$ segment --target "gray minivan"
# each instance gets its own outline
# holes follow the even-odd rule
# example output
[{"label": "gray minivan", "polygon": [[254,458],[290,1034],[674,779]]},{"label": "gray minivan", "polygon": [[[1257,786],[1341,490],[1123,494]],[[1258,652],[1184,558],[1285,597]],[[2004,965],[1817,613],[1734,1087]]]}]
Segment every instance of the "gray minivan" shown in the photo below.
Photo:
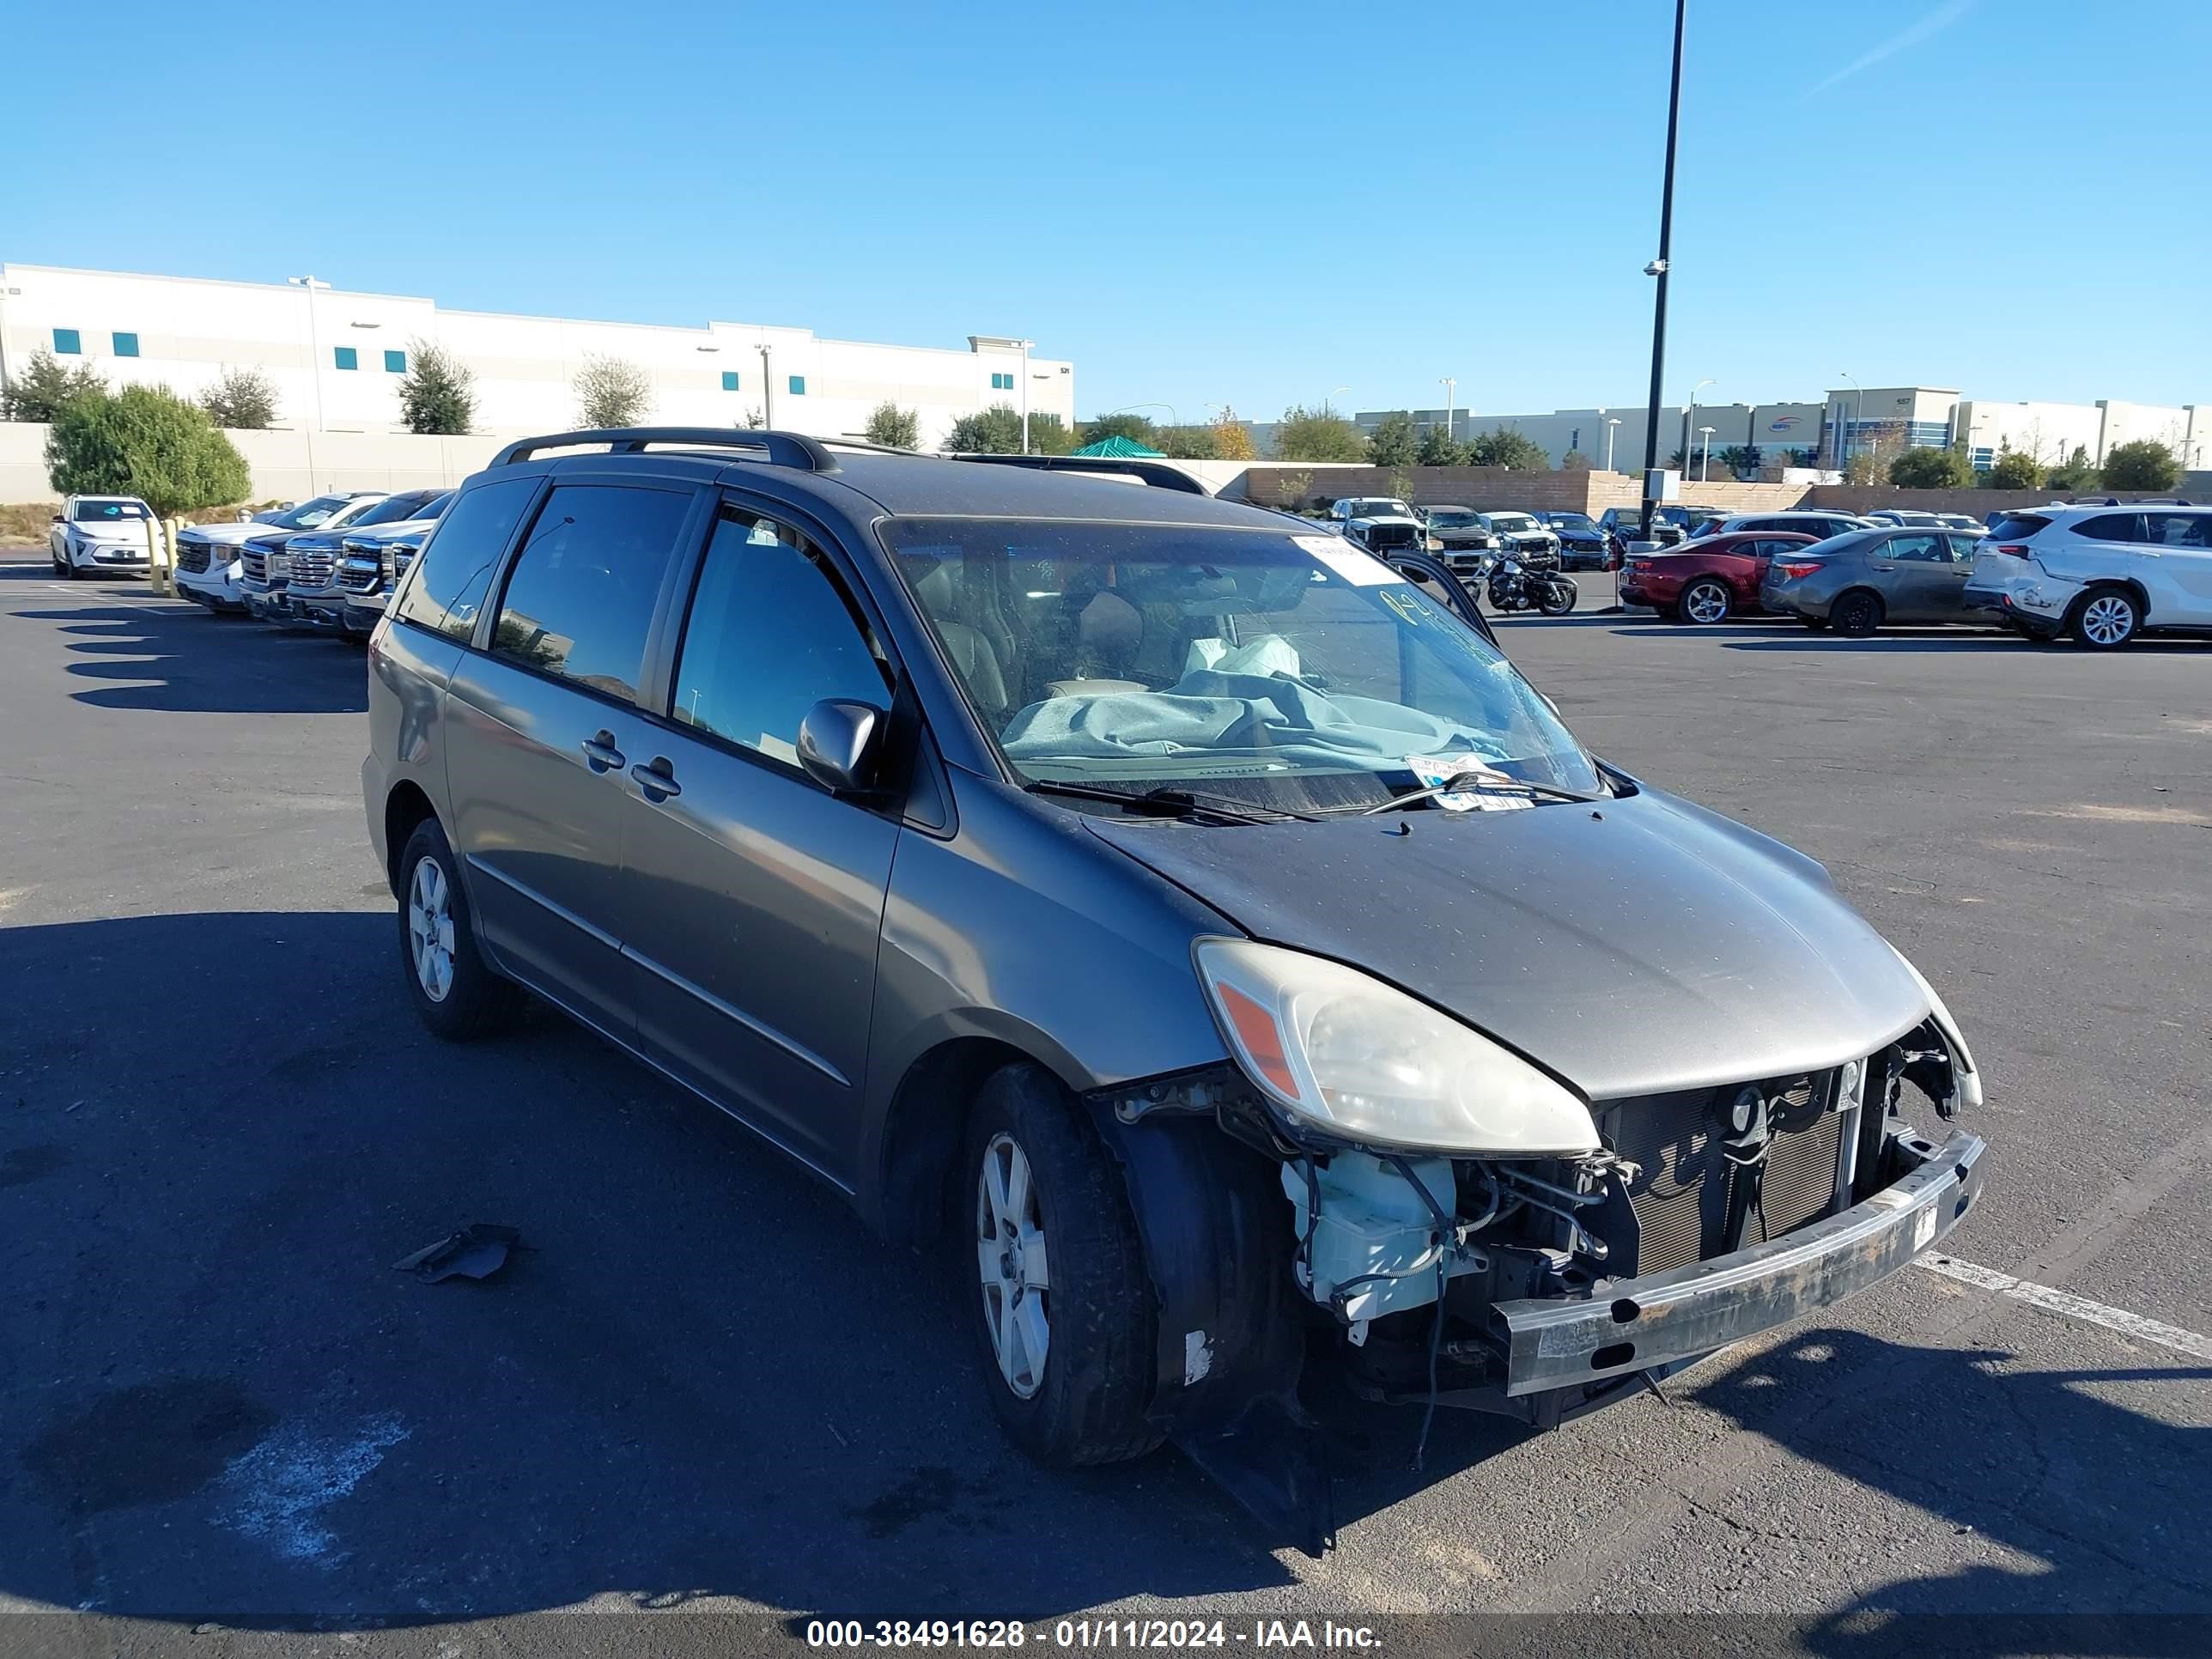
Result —
[{"label": "gray minivan", "polygon": [[1327,1480],[1297,1389],[1313,1322],[1364,1396],[1488,1410],[1547,1427],[1879,1279],[1946,1236],[1979,1193],[1983,1142],[1922,1135],[1902,1114],[1908,1084],[1944,1118],[1980,1101],[1981,1079],[1942,1000],[1800,854],[1595,758],[1492,643],[1388,563],[1294,519],[1217,500],[1166,464],[922,457],[777,433],[640,429],[524,441],[467,482],[399,586],[371,641],[368,825],[398,901],[399,962],[421,1018],[449,1039],[489,1030],[527,988],[756,1130],[851,1199],[884,1238],[951,1253],[993,1407],[1012,1439],[1052,1464],[1115,1461],[1170,1439],[1305,1548],[1327,1540]]}]

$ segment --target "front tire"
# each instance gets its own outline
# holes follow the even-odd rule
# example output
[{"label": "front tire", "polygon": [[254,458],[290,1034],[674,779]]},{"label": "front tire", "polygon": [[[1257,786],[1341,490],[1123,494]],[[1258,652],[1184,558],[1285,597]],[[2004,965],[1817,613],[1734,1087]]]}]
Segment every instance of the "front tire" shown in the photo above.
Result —
[{"label": "front tire", "polygon": [[1123,1179],[1079,1104],[1038,1067],[1018,1064],[988,1079],[971,1108],[963,1146],[968,1226],[957,1235],[956,1255],[994,1412],[1009,1438],[1041,1465],[1060,1468],[1119,1462],[1140,1455],[1158,1445],[1162,1435],[1146,1419],[1154,1373],[1156,1303]]},{"label": "front tire", "polygon": [[433,1034],[447,1041],[465,1042],[490,1034],[508,1022],[520,1003],[520,991],[482,958],[454,855],[438,821],[434,817],[419,823],[407,841],[400,861],[398,939],[402,966],[418,1017]]},{"label": "front tire", "polygon": [[2130,592],[2121,588],[2103,588],[2092,591],[2076,604],[2069,620],[2069,629],[2077,644],[2094,650],[2117,649],[2131,642],[2142,629],[2142,609]]},{"label": "front tire", "polygon": [[1881,625],[1885,612],[1879,596],[1865,590],[1852,590],[1838,597],[1831,606],[1831,620],[1836,632],[1846,637],[1861,638],[1874,635]]}]

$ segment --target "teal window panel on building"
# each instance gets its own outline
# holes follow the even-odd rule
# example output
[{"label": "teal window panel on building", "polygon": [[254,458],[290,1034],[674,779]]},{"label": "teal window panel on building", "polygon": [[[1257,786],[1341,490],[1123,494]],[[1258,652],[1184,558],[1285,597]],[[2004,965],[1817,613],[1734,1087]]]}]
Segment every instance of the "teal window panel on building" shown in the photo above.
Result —
[{"label": "teal window panel on building", "polygon": [[793,374],[788,378],[788,389],[791,396],[804,396],[807,392],[805,376]]},{"label": "teal window panel on building", "polygon": [[385,369],[388,374],[403,374],[407,372],[407,358],[404,350],[387,349],[383,354]]},{"label": "teal window panel on building", "polygon": [[720,377],[721,389],[726,392],[738,392],[740,388],[740,374],[735,371],[722,371]]},{"label": "teal window panel on building", "polygon": [[80,331],[57,327],[52,331],[52,350],[58,355],[82,355]]},{"label": "teal window panel on building", "polygon": [[335,368],[343,371],[356,370],[358,367],[358,355],[356,349],[351,347],[336,347],[334,350]]},{"label": "teal window panel on building", "polygon": [[138,336],[135,332],[118,331],[112,334],[112,355],[118,357],[137,358],[140,354]]}]

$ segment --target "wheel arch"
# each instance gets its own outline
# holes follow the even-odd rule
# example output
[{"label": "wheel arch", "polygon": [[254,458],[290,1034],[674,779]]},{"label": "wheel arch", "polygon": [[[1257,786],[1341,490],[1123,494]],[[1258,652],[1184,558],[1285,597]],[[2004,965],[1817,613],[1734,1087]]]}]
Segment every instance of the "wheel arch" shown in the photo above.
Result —
[{"label": "wheel arch", "polygon": [[2151,606],[2148,590],[2138,578],[2130,576],[2101,576],[2086,582],[2067,612],[2069,623],[2100,592],[2112,590],[2122,591],[2136,604],[2139,613],[2139,626],[2149,626]]},{"label": "wheel arch", "polygon": [[423,820],[436,818],[435,810],[426,793],[411,780],[400,780],[387,793],[384,811],[386,859],[387,884],[396,898],[399,896],[401,874],[398,867],[408,840]]},{"label": "wheel arch", "polygon": [[1887,600],[1877,588],[1869,584],[1862,581],[1853,583],[1838,591],[1829,601],[1828,615],[1832,620],[1838,608],[1852,597],[1863,595],[1875,605],[1878,622],[1887,617]]}]

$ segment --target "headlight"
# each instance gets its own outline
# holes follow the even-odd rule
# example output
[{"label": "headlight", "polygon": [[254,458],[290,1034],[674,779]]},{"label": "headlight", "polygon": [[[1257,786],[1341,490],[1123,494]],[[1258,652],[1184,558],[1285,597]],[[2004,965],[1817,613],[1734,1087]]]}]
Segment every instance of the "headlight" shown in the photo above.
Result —
[{"label": "headlight", "polygon": [[1350,1139],[1449,1152],[1519,1155],[1579,1154],[1598,1150],[1599,1139],[1585,1103],[1536,1068],[1477,1032],[1364,973],[1302,952],[1241,940],[1208,938],[1195,946],[1196,966],[1225,1039],[1243,1072],[1279,1105],[1300,1118]]}]

